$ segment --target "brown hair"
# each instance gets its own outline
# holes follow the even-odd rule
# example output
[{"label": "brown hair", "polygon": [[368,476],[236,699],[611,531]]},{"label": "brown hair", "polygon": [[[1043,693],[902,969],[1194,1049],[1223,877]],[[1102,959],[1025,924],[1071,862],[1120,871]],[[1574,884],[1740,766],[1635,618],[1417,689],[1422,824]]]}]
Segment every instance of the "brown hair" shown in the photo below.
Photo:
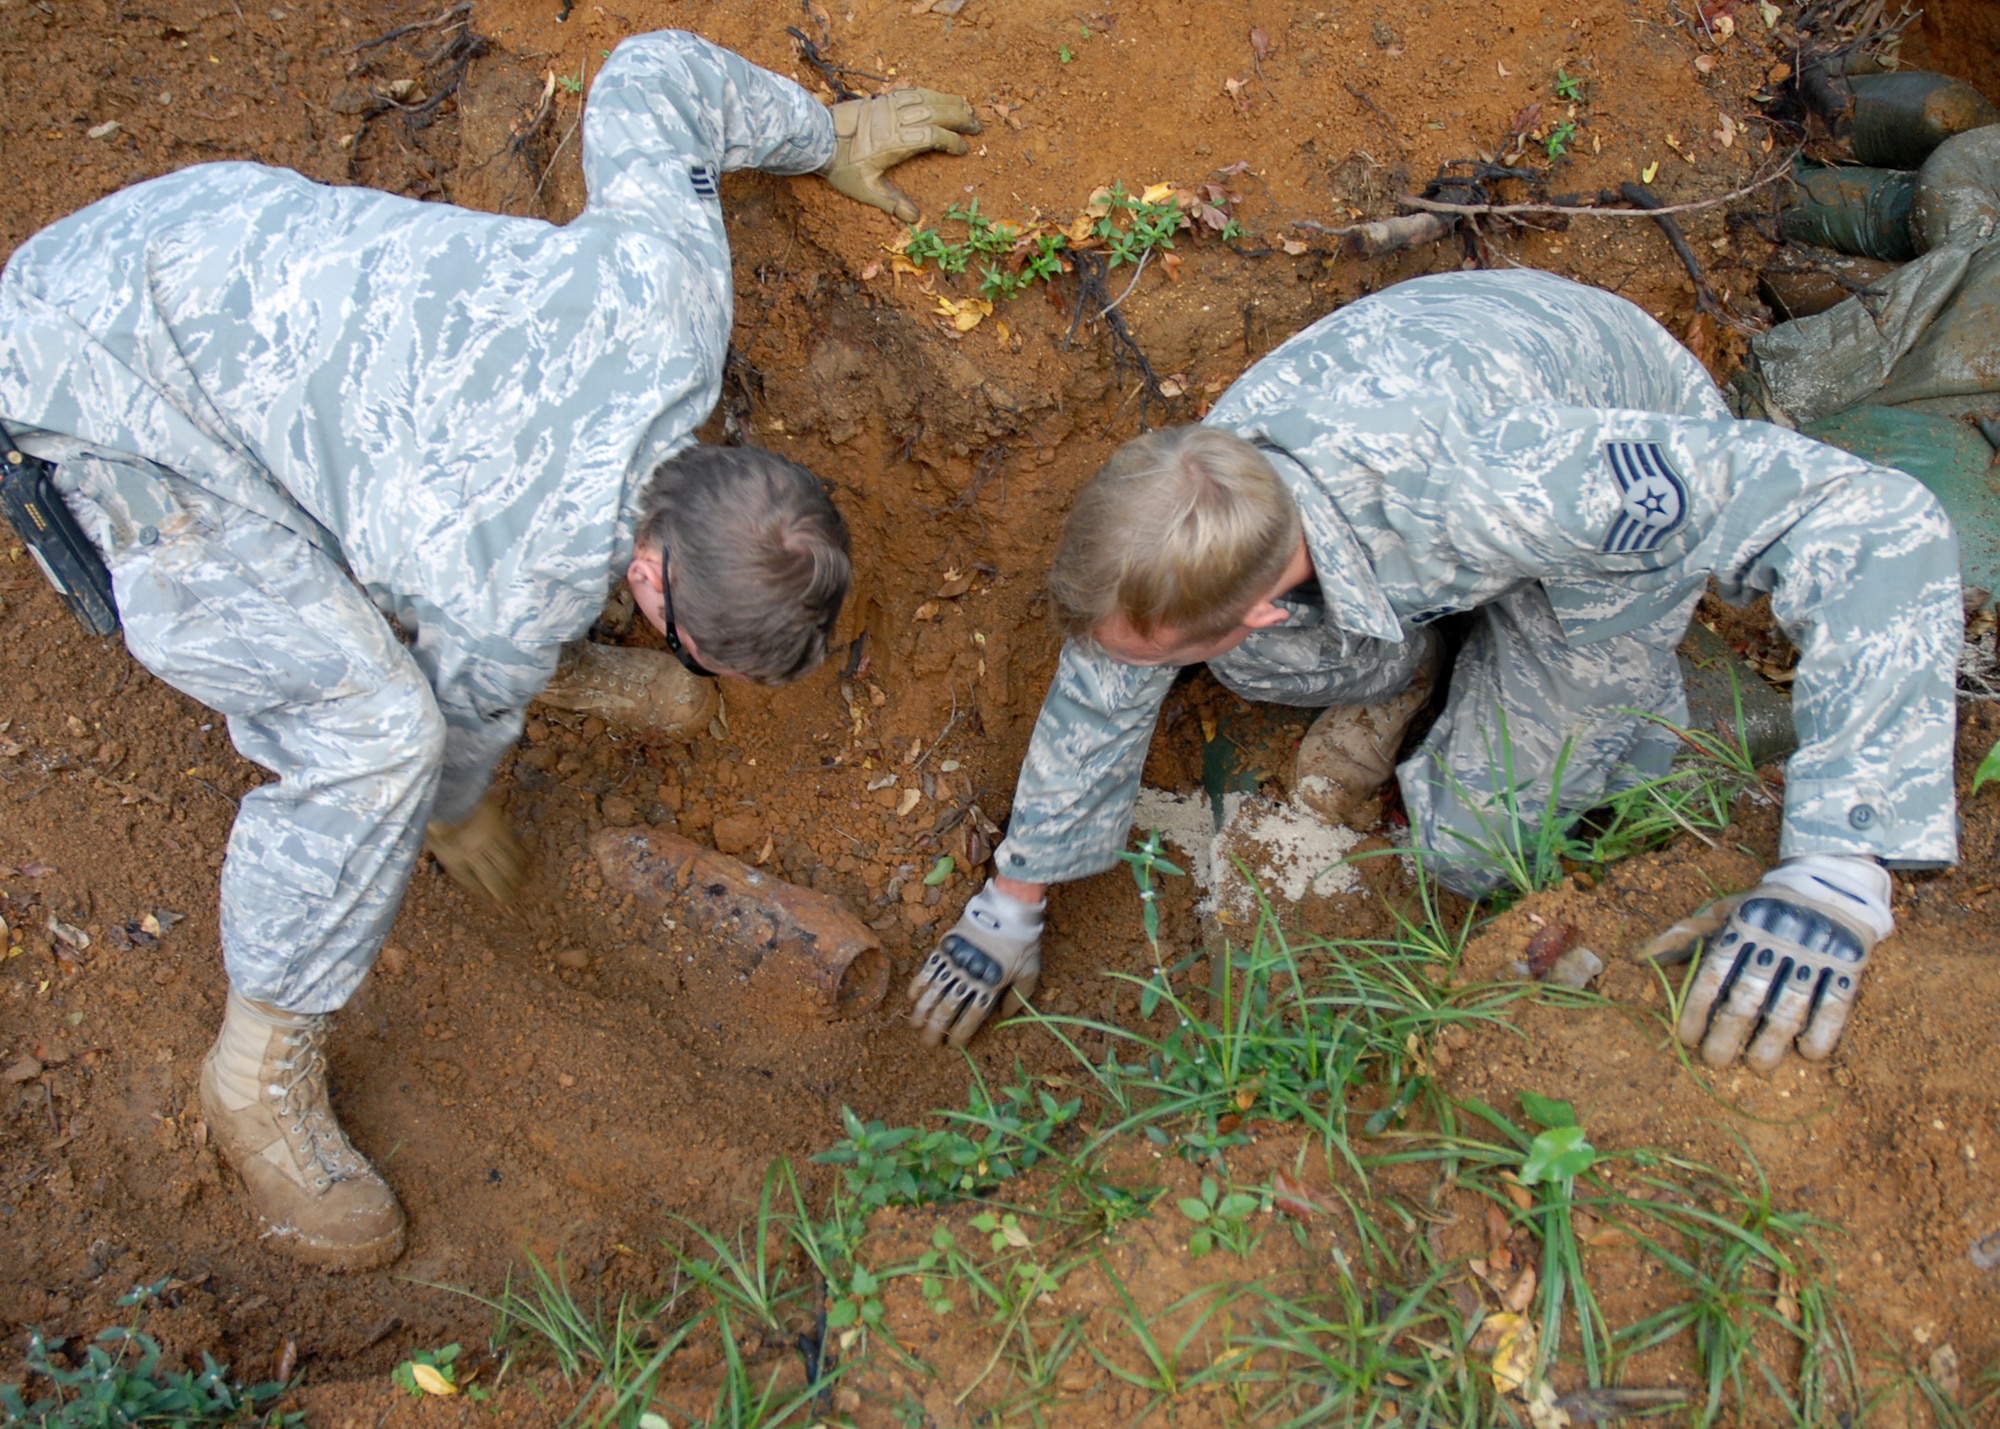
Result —
[{"label": "brown hair", "polygon": [[852,578],[848,529],[822,482],[809,469],[760,447],[694,445],[671,456],[655,468],[640,496],[635,524],[636,544],[661,548],[670,567],[675,618],[708,664],[764,684],[783,684],[807,674],[821,663]]},{"label": "brown hair", "polygon": [[1065,524],[1049,582],[1058,613],[1070,634],[1088,635],[1114,614],[1122,614],[1137,634],[1150,637],[1163,627],[1189,639],[1209,639],[1230,630],[1286,570],[1303,530],[1297,505],[1264,455],[1252,444],[1223,430],[1196,425],[1145,434],[1122,446],[1078,494]]}]

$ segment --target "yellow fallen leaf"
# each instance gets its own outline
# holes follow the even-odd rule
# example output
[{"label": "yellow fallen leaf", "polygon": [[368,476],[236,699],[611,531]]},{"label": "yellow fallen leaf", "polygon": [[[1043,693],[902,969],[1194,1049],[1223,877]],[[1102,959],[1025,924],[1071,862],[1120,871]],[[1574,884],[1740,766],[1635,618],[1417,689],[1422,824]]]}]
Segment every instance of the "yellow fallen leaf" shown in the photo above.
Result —
[{"label": "yellow fallen leaf", "polygon": [[1080,244],[1088,240],[1093,234],[1097,217],[1087,210],[1078,214],[1065,231],[1065,237],[1071,245]]},{"label": "yellow fallen leaf", "polygon": [[1778,6],[1765,0],[1759,6],[1760,17],[1767,29],[1775,30],[1781,13]]},{"label": "yellow fallen leaf", "polygon": [[997,339],[1003,344],[1011,341],[1012,334],[1005,320],[996,320]]},{"label": "yellow fallen leaf", "polygon": [[923,271],[921,266],[901,253],[895,253],[891,259],[891,269],[892,275],[910,274],[915,275],[921,275]]},{"label": "yellow fallen leaf", "polygon": [[436,1396],[451,1396],[457,1393],[456,1387],[438,1370],[432,1366],[420,1363],[411,1364],[412,1378],[425,1393]]},{"label": "yellow fallen leaf", "polygon": [[1641,180],[1645,183],[1651,183],[1657,174],[1659,165],[1658,161],[1654,161],[1645,166],[1641,173]]},{"label": "yellow fallen leaf", "polygon": [[906,788],[903,792],[897,808],[897,817],[907,817],[916,807],[922,797],[921,789],[913,788]]},{"label": "yellow fallen leaf", "polygon": [[939,600],[932,599],[926,601],[919,605],[913,614],[913,621],[921,622],[933,620],[938,617],[941,607]]},{"label": "yellow fallen leaf", "polygon": [[951,318],[958,332],[969,331],[993,312],[993,305],[989,300],[970,298],[955,301],[940,295],[934,295],[941,315]]},{"label": "yellow fallen leaf", "polygon": [[1298,256],[1304,254],[1308,247],[1305,243],[1291,239],[1281,239],[1280,248],[1287,256]]},{"label": "yellow fallen leaf", "polygon": [[1142,202],[1148,204],[1158,204],[1175,192],[1175,186],[1170,183],[1161,182],[1152,185],[1145,189],[1142,195]]},{"label": "yellow fallen leaf", "polygon": [[1496,1392],[1504,1394],[1519,1391],[1526,1383],[1535,1361],[1537,1340],[1534,1324],[1521,1313],[1501,1312],[1485,1317],[1471,1345],[1475,1352],[1491,1348],[1490,1372]]}]

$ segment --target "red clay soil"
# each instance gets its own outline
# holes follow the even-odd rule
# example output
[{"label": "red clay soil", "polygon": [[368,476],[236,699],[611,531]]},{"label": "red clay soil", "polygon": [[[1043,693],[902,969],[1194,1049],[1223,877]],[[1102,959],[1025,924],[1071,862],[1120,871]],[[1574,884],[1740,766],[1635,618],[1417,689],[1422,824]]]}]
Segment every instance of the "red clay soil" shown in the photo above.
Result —
[{"label": "red clay soil", "polygon": [[[437,1423],[461,1410],[388,1408],[386,1371],[413,1346],[484,1339],[485,1312],[429,1283],[493,1290],[525,1249],[564,1258],[590,1294],[657,1289],[678,1215],[728,1226],[753,1202],[767,1162],[830,1145],[844,1105],[894,1125],[964,1100],[965,1062],[920,1050],[900,1023],[900,985],[967,896],[969,805],[999,821],[1058,646],[1039,587],[1068,496],[1141,421],[1140,383],[1102,329],[1036,292],[960,334],[935,304],[972,289],[893,272],[897,225],[808,179],[726,179],[739,306],[728,407],[749,434],[830,477],[854,528],[858,583],[841,635],[859,662],[775,692],[730,686],[721,738],[650,745],[594,720],[543,713],[498,777],[534,863],[522,903],[507,913],[469,898],[428,865],[418,873],[382,964],[338,1022],[332,1052],[339,1115],[409,1208],[411,1249],[389,1272],[336,1279],[302,1271],[260,1245],[194,1109],[195,1072],[223,1006],[214,885],[236,799],[264,776],[232,752],[221,723],[73,624],[17,548],[0,566],[0,907],[14,931],[0,982],[0,1328],[94,1331],[133,1282],[178,1278],[154,1327],[177,1354],[208,1350],[258,1374],[293,1340],[321,1423]],[[1756,101],[1789,51],[1747,3],[1718,47],[1673,3],[1631,0],[1577,12],[1509,1],[1066,5],[974,0],[950,18],[900,0],[594,2],[558,24],[556,0],[478,0],[467,30],[433,23],[438,8],[389,0],[0,0],[1,256],[40,226],[125,184],[208,159],[259,159],[319,178],[562,221],[578,211],[577,95],[621,36],[683,25],[814,85],[785,28],[797,24],[853,69],[967,93],[986,125],[967,159],[922,159],[897,174],[930,215],[974,196],[991,217],[1070,219],[1100,184],[1195,183],[1236,165],[1243,239],[1191,242],[1141,275],[1119,310],[1169,396],[1149,421],[1189,421],[1245,366],[1317,315],[1396,280],[1481,259],[1564,272],[1640,302],[1724,372],[1757,325],[1758,195],[1681,219],[1731,322],[1694,324],[1692,286],[1654,225],[1627,217],[1497,231],[1477,255],[1456,241],[1370,262],[1340,258],[1325,229],[1389,213],[1446,161],[1501,154],[1516,128],[1539,166],[1556,125],[1576,124],[1543,192],[1587,195],[1646,174],[1669,203],[1727,194],[1766,174],[1787,149]],[[1600,1142],[1682,1145],[1732,1165],[1740,1135],[1788,1198],[1840,1223],[1840,1284],[1903,1352],[1951,1341],[1968,1367],[2000,1357],[2000,1293],[1965,1244],[2000,1223],[1992,1014],[2000,989],[1988,903],[2000,881],[1992,792],[1968,801],[1963,867],[1898,883],[1900,935],[1880,952],[1854,1029],[1830,1066],[1697,1083],[1643,1017],[1532,1012],[1520,1038],[1459,1051],[1450,1084],[1497,1102],[1522,1088],[1576,1099]],[[836,896],[877,929],[894,963],[890,1001],[874,1016],[832,1024],[748,981],[723,945],[670,928],[607,889],[588,851],[593,832],[636,821],[672,828]],[[1644,1011],[1656,992],[1620,955],[1642,936],[1773,856],[1775,828],[1753,820],[1715,852],[1690,844],[1522,906],[1474,951],[1484,957],[1534,912],[1570,919],[1611,963],[1607,989]],[[1148,966],[1128,877],[1117,871],[1055,893],[1042,990],[1055,1011],[1131,1015],[1103,974]],[[1149,772],[1187,788],[1213,686],[1191,679],[1171,707]],[[1950,68],[1991,50],[1954,39],[1992,7],[1952,0],[1910,31],[1907,53]],[[1045,1038],[1012,1030],[981,1038],[972,1062],[991,1074],[1056,1065]],[[1306,922],[1332,932],[1380,930],[1372,894],[1309,907]],[[2000,732],[1976,710],[1961,745],[1965,770]],[[1185,891],[1173,892],[1167,935],[1198,936]],[[49,938],[52,914],[91,935],[80,957]],[[962,867],[940,890],[921,881],[942,852]],[[398,79],[408,112],[369,114]],[[1557,71],[1581,81],[1576,104],[1556,98]]]}]

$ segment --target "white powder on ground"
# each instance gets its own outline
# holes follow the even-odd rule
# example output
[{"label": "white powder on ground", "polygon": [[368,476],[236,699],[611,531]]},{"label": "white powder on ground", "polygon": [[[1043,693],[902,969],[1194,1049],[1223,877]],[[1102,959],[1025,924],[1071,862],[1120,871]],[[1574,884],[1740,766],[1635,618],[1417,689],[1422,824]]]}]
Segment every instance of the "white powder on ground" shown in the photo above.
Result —
[{"label": "white powder on ground", "polygon": [[[1258,885],[1267,897],[1295,904],[1310,894],[1321,897],[1358,891],[1361,885],[1355,869],[1341,861],[1361,836],[1353,830],[1328,823],[1314,812],[1295,803],[1279,804],[1257,796],[1234,792],[1225,796],[1223,829],[1216,831],[1207,794],[1178,795],[1145,787],[1135,810],[1134,829],[1142,836],[1154,828],[1188,860],[1190,873],[1206,896],[1200,910],[1252,918],[1258,910]],[[1246,881],[1237,863],[1246,867],[1255,883]]]},{"label": "white powder on ground", "polygon": [[1210,854],[1216,836],[1211,802],[1205,792],[1182,795],[1151,787],[1142,787],[1135,807],[1133,832],[1142,839],[1155,829],[1179,852],[1198,888],[1206,893],[1212,885]]}]

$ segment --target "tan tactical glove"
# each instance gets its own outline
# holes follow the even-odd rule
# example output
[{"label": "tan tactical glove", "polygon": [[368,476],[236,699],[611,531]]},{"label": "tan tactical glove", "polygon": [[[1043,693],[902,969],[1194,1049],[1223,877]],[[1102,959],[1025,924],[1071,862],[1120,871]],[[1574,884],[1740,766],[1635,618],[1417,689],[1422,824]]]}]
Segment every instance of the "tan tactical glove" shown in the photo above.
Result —
[{"label": "tan tactical glove", "polygon": [[1872,859],[1838,855],[1805,855],[1774,868],[1757,888],[1719,901],[1673,926],[1640,949],[1640,955],[1662,963],[1685,962],[1700,947],[1703,955],[1676,1031],[1684,1046],[1699,1047],[1704,1060],[1715,1068],[1730,1064],[1749,1040],[1746,1062],[1760,1072],[1775,1069],[1793,1045],[1810,1061],[1829,1057],[1846,1026],[1872,947],[1893,932],[1889,873]]},{"label": "tan tactical glove", "polygon": [[884,210],[907,224],[918,220],[920,209],[909,197],[882,177],[887,170],[916,155],[937,150],[963,156],[969,147],[960,135],[981,133],[981,126],[963,97],[917,88],[905,88],[869,98],[836,103],[832,109],[837,144],[832,158],[822,173],[835,189],[856,201]]},{"label": "tan tactical glove", "polygon": [[469,817],[456,825],[433,821],[427,825],[424,848],[453,880],[469,891],[482,891],[503,905],[511,904],[524,874],[525,854],[512,832],[497,794],[489,791]]},{"label": "tan tactical glove", "polygon": [[1045,903],[1030,904],[1003,893],[991,881],[968,902],[961,918],[928,957],[907,990],[915,1004],[910,1017],[926,1046],[936,1046],[948,1035],[954,1046],[962,1046],[974,1035],[1004,992],[1024,1001],[1031,999],[1038,984]]}]

